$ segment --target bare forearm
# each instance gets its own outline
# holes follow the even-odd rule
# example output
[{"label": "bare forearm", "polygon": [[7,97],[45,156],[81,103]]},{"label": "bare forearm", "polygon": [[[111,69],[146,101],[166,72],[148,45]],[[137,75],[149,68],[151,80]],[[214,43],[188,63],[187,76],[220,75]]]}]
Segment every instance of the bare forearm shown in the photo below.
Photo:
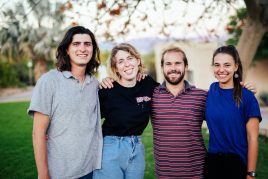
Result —
[{"label": "bare forearm", "polygon": [[49,179],[49,175],[48,168],[47,159],[46,142],[46,135],[44,134],[36,134],[34,131],[33,133],[33,143],[35,159],[38,173],[39,179]]},{"label": "bare forearm", "polygon": [[256,171],[256,167],[258,155],[258,139],[249,139],[248,142],[248,166],[247,170],[250,171]]},{"label": "bare forearm", "polygon": [[49,119],[48,116],[41,113],[35,112],[34,115],[33,134],[33,143],[35,159],[38,172],[38,175],[39,179],[49,179],[48,164],[47,156],[46,137],[46,132],[48,128],[49,123]]},{"label": "bare forearm", "polygon": [[[257,118],[250,118],[246,125],[247,131],[248,150],[248,156],[247,171],[249,172],[254,171],[252,172],[256,172],[257,159],[258,155],[258,144],[259,126],[259,119]],[[251,179],[255,177],[252,176],[252,177],[248,175],[247,174],[247,179]]]}]

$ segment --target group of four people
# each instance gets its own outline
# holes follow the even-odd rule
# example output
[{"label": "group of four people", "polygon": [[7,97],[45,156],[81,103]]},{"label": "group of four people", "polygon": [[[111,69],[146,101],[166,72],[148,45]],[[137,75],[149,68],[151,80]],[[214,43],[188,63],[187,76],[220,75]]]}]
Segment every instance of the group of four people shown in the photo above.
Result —
[{"label": "group of four people", "polygon": [[[99,55],[99,49],[93,33],[84,27],[77,26],[68,30],[57,49],[57,69],[44,74],[37,82],[28,111],[34,117],[33,132],[33,143],[35,157],[39,178],[89,178],[104,179],[108,178],[121,179],[143,179],[145,167],[144,148],[140,137],[147,125],[150,117],[152,122],[155,163],[155,171],[157,178],[239,178],[254,177],[255,173],[258,150],[258,129],[261,118],[258,102],[252,93],[240,85],[242,78],[242,65],[236,49],[232,46],[224,46],[217,49],[214,54],[212,63],[215,76],[219,81],[212,84],[208,92],[197,88],[183,79],[188,66],[188,61],[184,51],[177,47],[168,49],[162,54],[161,65],[165,80],[161,85],[148,76],[138,82],[137,76],[142,72],[143,66],[141,57],[137,50],[129,44],[123,43],[116,46],[112,49],[110,59],[110,67],[115,76],[116,80],[110,89],[98,89],[98,82],[93,75],[100,64]],[[209,148],[207,153],[202,136],[201,127],[203,120],[207,121],[210,133]],[[101,129],[101,118],[105,118]]]}]

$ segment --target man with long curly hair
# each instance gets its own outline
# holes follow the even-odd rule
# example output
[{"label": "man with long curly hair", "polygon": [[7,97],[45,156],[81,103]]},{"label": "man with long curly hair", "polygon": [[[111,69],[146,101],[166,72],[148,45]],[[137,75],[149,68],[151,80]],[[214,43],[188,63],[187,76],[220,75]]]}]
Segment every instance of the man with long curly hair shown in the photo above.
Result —
[{"label": "man with long curly hair", "polygon": [[35,159],[39,178],[92,178],[92,171],[100,168],[101,163],[102,141],[100,114],[98,95],[98,82],[93,75],[100,64],[99,55],[99,49],[93,33],[88,29],[81,26],[77,26],[69,29],[58,46],[56,55],[57,61],[56,65],[57,69],[52,70],[42,76],[38,81],[35,87],[28,113],[33,116],[34,120],[33,125],[33,143]]}]

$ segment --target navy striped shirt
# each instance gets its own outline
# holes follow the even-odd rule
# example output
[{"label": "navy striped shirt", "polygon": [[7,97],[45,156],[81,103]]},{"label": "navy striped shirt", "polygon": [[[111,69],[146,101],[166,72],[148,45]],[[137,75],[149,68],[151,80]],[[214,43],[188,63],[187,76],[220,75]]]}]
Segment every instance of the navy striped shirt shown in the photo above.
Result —
[{"label": "navy striped shirt", "polygon": [[157,177],[166,179],[169,178],[203,178],[203,172],[206,150],[201,131],[201,126],[204,119],[206,97],[207,93],[205,90],[199,89],[189,85],[188,81],[184,81],[185,85],[185,89],[176,96],[172,95],[166,88],[164,84],[155,89],[152,100],[152,119],[153,131],[154,149],[156,172]]}]

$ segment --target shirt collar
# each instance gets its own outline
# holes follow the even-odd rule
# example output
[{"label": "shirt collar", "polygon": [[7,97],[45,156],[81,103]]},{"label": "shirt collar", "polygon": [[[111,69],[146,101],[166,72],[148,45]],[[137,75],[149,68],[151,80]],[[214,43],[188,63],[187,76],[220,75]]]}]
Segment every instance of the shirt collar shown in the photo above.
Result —
[{"label": "shirt collar", "polygon": [[[75,78],[71,72],[69,71],[63,71],[62,73],[64,77],[69,78],[67,79],[71,78],[75,79]],[[90,75],[86,74],[85,83],[86,84],[90,83],[92,79],[92,77]]]},{"label": "shirt collar", "polygon": [[[195,89],[195,86],[191,84],[186,80],[184,80],[185,87],[183,91],[183,92],[187,92],[193,89],[194,87]],[[166,86],[166,82],[164,81],[160,86],[160,90],[167,90]]]},{"label": "shirt collar", "polygon": [[61,73],[65,76],[63,77],[69,78],[73,77],[72,73],[69,71],[64,71]]}]

